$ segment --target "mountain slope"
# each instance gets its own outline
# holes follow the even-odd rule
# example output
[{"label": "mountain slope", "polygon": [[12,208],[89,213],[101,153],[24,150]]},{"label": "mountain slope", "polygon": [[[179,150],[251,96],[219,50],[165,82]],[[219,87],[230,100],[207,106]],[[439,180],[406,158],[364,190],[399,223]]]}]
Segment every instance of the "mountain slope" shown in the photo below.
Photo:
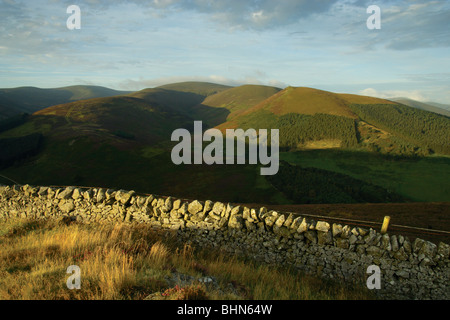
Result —
[{"label": "mountain slope", "polygon": [[11,117],[20,113],[21,111],[20,107],[15,103],[6,97],[0,92],[0,121]]},{"label": "mountain slope", "polygon": [[429,104],[406,98],[393,98],[391,100],[402,104],[408,106],[427,111],[432,112],[450,117],[450,111]]},{"label": "mountain slope", "polygon": [[45,89],[34,87],[24,87],[5,89],[0,89],[0,105],[2,109],[8,109],[8,114],[13,115],[22,112],[32,113],[50,106],[85,99],[114,96],[129,93],[126,91],[119,91],[103,87],[95,86],[89,86],[79,85],[75,86]]},{"label": "mountain slope", "polygon": [[256,105],[241,112],[231,119],[217,126],[222,131],[228,128],[259,129],[277,128],[280,132],[280,147],[294,149],[349,148],[356,148],[384,153],[405,154],[428,154],[436,152],[446,154],[450,153],[446,145],[450,138],[449,119],[437,114],[415,109],[392,101],[377,98],[347,94],[341,94],[310,88],[298,87],[300,88],[288,87]]},{"label": "mountain slope", "polygon": [[380,103],[385,100],[362,96],[343,94],[338,94],[318,89],[303,87],[288,87],[252,108],[247,111],[243,115],[255,112],[261,110],[266,110],[277,115],[282,115],[290,113],[295,113],[311,115],[319,113],[356,118],[356,115],[347,107],[353,103]]},{"label": "mountain slope", "polygon": [[197,94],[205,97],[211,95],[221,92],[228,89],[233,88],[230,86],[224,85],[206,82],[197,82],[191,81],[193,82],[184,82],[168,84],[157,87],[157,88],[171,90],[176,91],[187,92]]},{"label": "mountain slope", "polygon": [[169,139],[172,131],[178,128],[192,126],[190,119],[161,103],[153,103],[139,98],[128,96],[119,96],[117,97],[99,98],[79,101],[50,107],[36,112],[32,118],[37,122],[51,124],[52,130],[48,134],[56,137],[77,135],[94,136],[115,135],[124,138],[128,137],[138,142],[150,145]]},{"label": "mountain slope", "polygon": [[[37,148],[38,154],[27,153],[12,165],[1,170],[1,174],[16,181],[38,185],[81,185],[133,189],[137,191],[188,198],[213,199],[220,201],[285,203],[300,201],[305,202],[374,201],[370,189],[380,195],[377,201],[393,201],[399,193],[403,199],[443,201],[448,198],[448,159],[437,156],[417,165],[405,166],[405,159],[397,156],[407,154],[422,155],[424,144],[445,138],[449,118],[376,98],[328,92],[310,88],[289,88],[282,90],[273,87],[248,85],[232,88],[217,87],[223,91],[211,94],[216,89],[213,84],[185,83],[138,91],[119,96],[82,100],[52,106],[36,112],[14,127],[0,133],[0,139],[23,137],[37,133],[43,136],[42,144]],[[260,165],[175,165],[171,158],[171,149],[177,142],[170,141],[172,132],[179,128],[192,129],[194,119],[213,124],[215,120],[220,128],[266,129],[275,128],[280,130],[280,158],[289,161],[308,161],[304,171],[296,167],[297,178],[308,174],[310,184],[302,189],[298,186],[278,184],[260,175]],[[318,183],[334,185],[334,198],[327,192],[318,194],[311,186]],[[380,153],[394,153],[395,157],[379,157],[375,166],[365,166],[368,160],[378,157]],[[349,157],[343,162],[327,161],[327,158],[342,159],[342,154]],[[347,188],[338,181],[350,181],[355,188]],[[333,172],[353,177],[361,182],[337,176]],[[404,179],[417,170],[417,179]],[[292,175],[287,171],[283,179],[290,179]],[[422,186],[430,190],[427,194],[420,190]],[[312,166],[326,171],[309,170]],[[382,114],[395,120],[383,119]],[[426,127],[416,127],[424,122]],[[407,132],[408,125],[414,132]],[[218,115],[224,117],[221,124]],[[342,152],[334,158],[334,152]]]},{"label": "mountain slope", "polygon": [[213,127],[233,118],[243,112],[279,92],[281,89],[274,87],[258,85],[245,85],[237,87],[231,88],[209,96],[200,104],[196,105],[192,110],[195,118],[204,120],[208,125]]},{"label": "mountain slope", "polygon": [[450,106],[449,104],[445,104],[433,102],[431,101],[427,101],[426,104],[436,107],[438,107],[438,108],[450,111]]},{"label": "mountain slope", "polygon": [[140,99],[152,105],[164,106],[167,110],[171,110],[175,112],[178,112],[187,116],[191,114],[192,110],[192,107],[202,102],[206,96],[195,93],[184,91],[180,91],[168,89],[160,88],[149,88],[129,94],[127,96]]}]

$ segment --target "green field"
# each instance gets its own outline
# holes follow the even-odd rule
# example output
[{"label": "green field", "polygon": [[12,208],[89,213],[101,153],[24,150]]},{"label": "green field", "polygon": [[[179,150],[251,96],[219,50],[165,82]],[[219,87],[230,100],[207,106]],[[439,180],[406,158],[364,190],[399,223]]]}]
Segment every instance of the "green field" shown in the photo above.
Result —
[{"label": "green field", "polygon": [[312,167],[337,172],[386,188],[387,190],[395,192],[414,201],[424,201],[439,202],[450,201],[450,157],[399,157],[385,156],[373,153],[344,151],[340,150],[313,150],[285,153],[281,153],[280,158],[292,164],[297,164],[306,167]]}]

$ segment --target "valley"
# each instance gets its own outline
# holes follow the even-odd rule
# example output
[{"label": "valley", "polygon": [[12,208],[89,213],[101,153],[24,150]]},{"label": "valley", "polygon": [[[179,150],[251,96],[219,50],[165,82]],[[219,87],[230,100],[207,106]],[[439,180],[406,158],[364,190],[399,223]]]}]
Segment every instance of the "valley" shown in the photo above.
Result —
[{"label": "valley", "polygon": [[[133,92],[101,91],[119,95],[93,98],[78,86],[77,93],[70,96],[79,100],[47,106],[39,103],[28,107],[34,112],[21,122],[7,126],[0,133],[0,139],[24,137],[34,134],[42,134],[42,142],[34,153],[1,164],[0,174],[21,184],[44,185],[71,185],[126,189],[185,198],[250,203],[267,203],[275,205],[347,203],[450,202],[450,149],[450,119],[446,116],[414,108],[387,100],[300,87],[282,89],[268,86],[248,85],[233,87],[201,82],[184,82]],[[280,129],[280,160],[298,173],[298,183],[288,186],[279,173],[270,179],[259,174],[262,165],[240,165],[172,164],[170,153],[176,143],[169,140],[173,131],[182,127],[193,132],[194,121],[203,121],[203,129],[216,128],[225,133],[226,129]],[[41,91],[40,101],[55,101],[54,89],[45,94]],[[27,97],[28,105],[33,99],[31,93]],[[2,179],[0,183],[10,184],[10,180]],[[190,188],[185,188],[186,181],[190,181]]]}]

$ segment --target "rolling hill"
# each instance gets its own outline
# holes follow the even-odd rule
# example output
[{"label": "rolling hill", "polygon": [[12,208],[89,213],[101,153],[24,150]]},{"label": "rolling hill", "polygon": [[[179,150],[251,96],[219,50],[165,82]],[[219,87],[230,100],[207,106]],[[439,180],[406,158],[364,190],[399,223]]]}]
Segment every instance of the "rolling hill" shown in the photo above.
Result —
[{"label": "rolling hill", "polygon": [[308,115],[312,115],[320,113],[352,118],[356,118],[356,116],[349,107],[350,104],[357,103],[363,104],[386,103],[393,103],[385,100],[370,97],[346,94],[338,94],[318,89],[303,87],[288,87],[244,112],[240,115],[243,116],[263,110],[268,111],[276,115],[283,115],[291,113],[296,113]]},{"label": "rolling hill", "polygon": [[224,85],[206,82],[199,82],[192,81],[188,82],[184,82],[174,83],[163,85],[156,88],[165,89],[174,91],[194,93],[206,97],[223,91],[232,88],[231,86]]},{"label": "rolling hill", "polygon": [[408,106],[416,108],[427,111],[432,112],[450,117],[450,111],[428,103],[425,103],[410,99],[406,98],[393,98],[391,100],[402,104]]},{"label": "rolling hill", "polygon": [[231,88],[209,96],[200,103],[192,108],[193,117],[203,120],[209,126],[213,127],[222,123],[227,120],[231,120],[241,113],[279,92],[281,89],[274,87],[258,85],[245,85],[237,87]]},{"label": "rolling hill", "polygon": [[389,100],[350,94],[340,94],[311,88],[299,87],[289,87],[278,92],[261,102],[251,107],[244,108],[233,117],[228,116],[227,120],[216,127],[222,130],[229,128],[280,128],[280,147],[291,149],[356,148],[385,153],[400,154],[430,154],[435,153],[450,154],[446,141],[450,138],[449,120],[440,115],[424,111],[420,111]]},{"label": "rolling hill", "polygon": [[445,104],[433,102],[431,101],[427,101],[426,104],[436,107],[438,107],[438,108],[450,111],[450,106],[449,104]]},{"label": "rolling hill", "polygon": [[32,113],[50,106],[85,99],[114,96],[129,93],[125,91],[120,91],[98,86],[93,86],[75,85],[77,86],[72,86],[57,88],[45,89],[34,87],[24,87],[5,89],[0,89],[0,117],[4,118],[15,115],[22,112]]},{"label": "rolling hill", "polygon": [[[13,127],[0,133],[0,139],[24,137],[39,133],[44,138],[37,154],[24,153],[23,159],[15,159],[14,164],[1,170],[0,174],[20,182],[38,185],[80,185],[132,189],[137,191],[189,198],[208,199],[237,202],[290,204],[300,201],[305,203],[340,202],[427,200],[440,201],[448,199],[449,160],[436,154],[421,161],[409,157],[413,155],[419,159],[446,144],[446,138],[450,131],[448,118],[429,112],[412,108],[390,101],[369,97],[336,93],[310,88],[287,88],[283,90],[269,86],[246,85],[233,88],[209,83],[187,82],[146,89],[118,96],[95,98],[54,105],[38,111]],[[199,120],[223,130],[227,128],[276,128],[280,129],[281,158],[289,163],[281,173],[269,179],[259,175],[259,165],[173,165],[170,154],[175,142],[170,142],[171,134],[177,128],[192,129],[193,120]],[[289,185],[280,180],[290,176],[292,171],[299,177],[307,175],[309,179],[301,184]],[[324,186],[328,184],[334,195],[317,191],[318,182]],[[79,87],[73,97],[86,97]],[[390,175],[385,177],[380,168],[390,169]],[[417,180],[411,181],[412,172],[417,172]],[[422,186],[430,192],[419,192]],[[343,164],[339,159],[346,159]]]}]

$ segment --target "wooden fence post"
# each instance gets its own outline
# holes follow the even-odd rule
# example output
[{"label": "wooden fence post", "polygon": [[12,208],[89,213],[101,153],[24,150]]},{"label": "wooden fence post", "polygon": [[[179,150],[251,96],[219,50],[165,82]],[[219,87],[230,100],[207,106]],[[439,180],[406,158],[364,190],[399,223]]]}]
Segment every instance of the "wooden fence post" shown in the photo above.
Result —
[{"label": "wooden fence post", "polygon": [[385,234],[387,231],[389,224],[390,220],[390,216],[385,216],[384,219],[383,224],[381,230],[381,234]]}]

